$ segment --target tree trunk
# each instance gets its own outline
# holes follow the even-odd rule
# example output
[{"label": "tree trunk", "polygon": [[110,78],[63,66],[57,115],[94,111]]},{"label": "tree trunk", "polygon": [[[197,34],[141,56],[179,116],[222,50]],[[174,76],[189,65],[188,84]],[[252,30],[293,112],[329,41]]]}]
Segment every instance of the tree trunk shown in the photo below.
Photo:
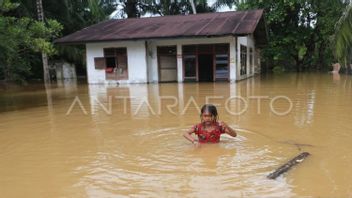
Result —
[{"label": "tree trunk", "polygon": [[301,72],[301,60],[300,62],[298,51],[294,58],[296,63],[296,71],[297,73]]},{"label": "tree trunk", "polygon": [[283,165],[281,166],[273,172],[268,175],[267,178],[270,179],[276,179],[277,177],[291,169],[292,167],[300,163],[311,154],[307,152],[303,152]]},{"label": "tree trunk", "polygon": [[[44,83],[46,84],[51,82],[49,72],[48,64],[48,60],[47,56],[45,52],[42,52],[42,57],[43,69],[43,73]],[[36,0],[37,12],[38,17],[38,21],[44,22],[44,15],[42,3],[42,0]]]},{"label": "tree trunk", "polygon": [[320,71],[324,63],[324,57],[323,53],[325,48],[325,42],[322,40],[320,43],[318,53],[318,63],[316,67],[317,70]]},{"label": "tree trunk", "polygon": [[45,84],[50,83],[51,83],[51,80],[49,72],[48,59],[47,54],[43,52],[42,53],[42,58],[43,66],[43,70],[44,80]]},{"label": "tree trunk", "polygon": [[189,0],[192,8],[193,14],[197,14],[195,5],[194,0]]},{"label": "tree trunk", "polygon": [[8,62],[11,62],[7,60],[5,64],[3,65],[4,67],[4,82],[7,83],[10,79],[10,74],[9,67],[10,63]]},{"label": "tree trunk", "polygon": [[130,18],[135,18],[139,17],[139,13],[137,9],[137,1],[135,0],[127,0],[125,6],[125,11],[129,19]]}]

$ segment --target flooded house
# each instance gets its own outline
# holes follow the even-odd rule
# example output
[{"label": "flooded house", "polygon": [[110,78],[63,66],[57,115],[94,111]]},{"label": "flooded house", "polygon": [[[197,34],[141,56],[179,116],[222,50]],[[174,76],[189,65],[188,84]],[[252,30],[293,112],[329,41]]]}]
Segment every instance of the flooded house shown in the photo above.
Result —
[{"label": "flooded house", "polygon": [[202,82],[226,81],[232,82],[251,77],[260,71],[260,50],[267,42],[267,34],[264,19],[263,10],[243,11],[167,16],[143,18],[117,19],[108,20],[91,26],[56,40],[55,43],[62,44],[84,44],[86,48],[87,75],[89,84],[132,83],[177,82],[185,82],[189,81]]}]

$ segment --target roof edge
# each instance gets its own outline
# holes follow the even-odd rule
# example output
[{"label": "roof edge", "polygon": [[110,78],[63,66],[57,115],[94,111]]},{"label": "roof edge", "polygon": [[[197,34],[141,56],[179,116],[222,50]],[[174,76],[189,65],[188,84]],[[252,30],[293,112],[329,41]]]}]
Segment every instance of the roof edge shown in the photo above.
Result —
[{"label": "roof edge", "polygon": [[157,37],[139,38],[121,39],[116,39],[98,40],[90,40],[79,42],[80,41],[74,42],[58,42],[55,40],[54,39],[54,44],[63,45],[82,45],[90,43],[112,42],[125,41],[137,41],[146,40],[162,39],[160,40],[169,39],[176,39],[195,38],[213,38],[217,37],[236,36],[246,36],[250,34],[234,34],[230,33],[232,34],[213,35],[202,35],[196,36],[198,35],[192,36],[181,36],[163,37]]}]

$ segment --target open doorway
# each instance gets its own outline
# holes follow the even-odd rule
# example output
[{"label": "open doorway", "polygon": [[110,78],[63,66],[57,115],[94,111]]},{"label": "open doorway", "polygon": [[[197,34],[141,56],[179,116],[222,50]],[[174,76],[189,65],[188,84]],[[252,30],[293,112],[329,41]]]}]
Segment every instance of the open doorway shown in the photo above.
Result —
[{"label": "open doorway", "polygon": [[190,45],[182,45],[183,63],[183,81],[191,81],[208,82],[229,80],[229,63],[230,65],[229,56],[229,44],[225,43],[221,44],[212,44]]},{"label": "open doorway", "polygon": [[198,56],[198,60],[199,68],[198,66],[199,77],[199,81],[202,82],[208,82],[213,81],[213,55],[211,54],[199,54]]}]

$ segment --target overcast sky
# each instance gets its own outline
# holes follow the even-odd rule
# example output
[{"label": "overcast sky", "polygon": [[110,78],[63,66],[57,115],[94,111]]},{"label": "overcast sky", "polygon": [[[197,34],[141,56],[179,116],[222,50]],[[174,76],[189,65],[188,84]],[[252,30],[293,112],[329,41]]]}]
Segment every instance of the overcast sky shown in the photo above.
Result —
[{"label": "overcast sky", "polygon": [[[218,12],[231,11],[235,11],[234,7],[233,6],[231,10],[229,7],[225,6],[222,7],[222,8],[218,10]],[[215,0],[207,0],[209,6],[212,6],[214,4]]]},{"label": "overcast sky", "polygon": [[[123,7],[118,7],[118,9],[111,14],[110,17],[110,18],[114,18],[117,19],[121,18],[122,8]],[[225,6],[224,6],[220,8],[216,11],[219,12],[234,11],[235,9],[233,6],[231,10],[229,7]],[[206,0],[208,1],[208,5],[211,6],[214,4],[215,0]],[[150,17],[154,15],[147,14],[141,17]]]}]

